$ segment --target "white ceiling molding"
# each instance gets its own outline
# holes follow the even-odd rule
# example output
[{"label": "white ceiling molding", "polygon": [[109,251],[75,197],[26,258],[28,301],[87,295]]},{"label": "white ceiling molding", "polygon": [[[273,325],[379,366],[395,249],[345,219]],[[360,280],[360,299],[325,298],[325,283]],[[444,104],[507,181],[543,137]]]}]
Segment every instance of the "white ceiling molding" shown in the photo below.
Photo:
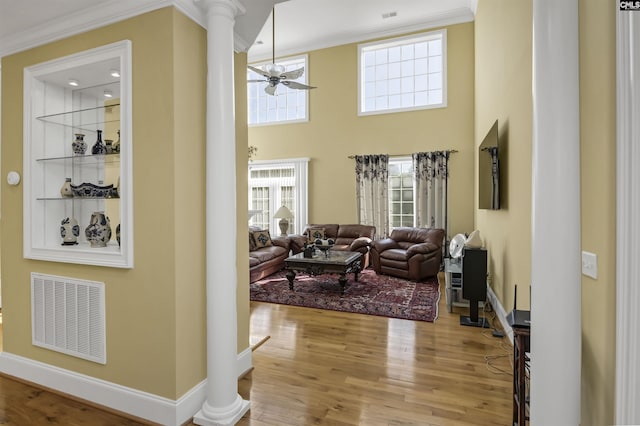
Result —
[{"label": "white ceiling molding", "polygon": [[170,0],[139,0],[134,2],[108,1],[71,13],[62,18],[55,18],[34,27],[29,27],[5,37],[0,40],[0,57],[4,56],[68,37],[77,34],[108,25],[144,13],[175,4]]},{"label": "white ceiling molding", "polygon": [[[169,6],[173,6],[202,27],[206,29],[206,17],[202,9],[191,0],[147,0],[125,1],[112,0],[97,3],[85,8],[66,14],[62,17],[53,17],[42,23],[30,26],[26,26],[20,30],[0,37],[0,57],[15,53],[111,24],[148,12]],[[284,0],[242,0],[243,4],[247,6],[248,12],[237,18],[235,38],[235,47],[237,51],[247,51],[264,24],[274,3]]]}]

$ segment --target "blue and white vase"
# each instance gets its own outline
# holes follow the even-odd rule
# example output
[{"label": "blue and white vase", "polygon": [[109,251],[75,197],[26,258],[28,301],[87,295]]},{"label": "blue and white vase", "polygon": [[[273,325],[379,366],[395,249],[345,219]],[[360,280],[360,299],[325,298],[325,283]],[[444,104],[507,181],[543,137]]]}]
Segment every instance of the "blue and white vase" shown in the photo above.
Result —
[{"label": "blue and white vase", "polygon": [[91,217],[90,224],[85,230],[85,235],[92,248],[106,247],[111,237],[112,232],[109,219],[103,212],[94,212]]},{"label": "blue and white vase", "polygon": [[60,233],[62,238],[62,245],[74,245],[78,244],[77,239],[80,233],[80,229],[78,223],[76,219],[67,217],[68,218],[63,219],[61,223]]},{"label": "blue and white vase", "polygon": [[72,144],[72,150],[75,156],[76,155],[84,155],[87,148],[87,144],[84,140],[84,134],[80,133],[76,133],[74,142]]},{"label": "blue and white vase", "polygon": [[107,153],[107,150],[105,145],[102,140],[102,130],[97,130],[97,139],[95,143],[92,147],[92,154],[95,155],[103,155]]}]

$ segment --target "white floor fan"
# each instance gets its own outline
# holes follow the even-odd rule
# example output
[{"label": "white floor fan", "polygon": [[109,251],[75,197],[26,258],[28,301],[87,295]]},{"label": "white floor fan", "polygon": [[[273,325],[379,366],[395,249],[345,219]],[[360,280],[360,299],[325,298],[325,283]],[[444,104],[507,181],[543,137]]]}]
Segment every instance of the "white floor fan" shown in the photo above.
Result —
[{"label": "white floor fan", "polygon": [[285,67],[275,63],[275,6],[272,10],[272,63],[265,66],[263,70],[249,65],[248,68],[254,72],[266,78],[264,79],[252,79],[247,81],[250,83],[266,83],[265,92],[270,95],[274,96],[278,85],[281,84],[293,89],[306,90],[317,88],[294,81],[303,75],[304,71],[304,67],[295,70],[285,71]]}]

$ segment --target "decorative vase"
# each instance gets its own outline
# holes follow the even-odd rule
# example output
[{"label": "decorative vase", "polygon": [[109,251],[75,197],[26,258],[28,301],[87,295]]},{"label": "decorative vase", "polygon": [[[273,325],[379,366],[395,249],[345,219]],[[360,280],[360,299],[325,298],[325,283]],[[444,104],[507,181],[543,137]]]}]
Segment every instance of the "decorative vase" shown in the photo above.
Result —
[{"label": "decorative vase", "polygon": [[84,140],[85,135],[81,133],[75,133],[75,139],[73,143],[72,144],[72,150],[75,155],[84,155],[88,146]]},{"label": "decorative vase", "polygon": [[71,178],[65,178],[65,181],[60,190],[60,193],[62,197],[73,197],[74,195],[71,186]]},{"label": "decorative vase", "polygon": [[116,228],[116,238],[119,248],[121,243],[120,236],[120,232],[121,226],[119,223]]},{"label": "decorative vase", "polygon": [[77,239],[80,233],[80,229],[78,223],[76,219],[67,217],[68,218],[63,219],[61,223],[60,233],[62,238],[62,245],[74,245],[78,244]]},{"label": "decorative vase", "polygon": [[106,147],[103,142],[102,139],[102,130],[97,130],[97,139],[95,143],[92,147],[92,154],[95,155],[102,155],[106,154]]},{"label": "decorative vase", "polygon": [[117,131],[118,136],[117,140],[113,142],[112,147],[112,152],[115,153],[119,153],[120,151],[120,130]]},{"label": "decorative vase", "polygon": [[109,139],[105,139],[106,151],[107,154],[111,154],[114,152],[113,149],[113,140]]},{"label": "decorative vase", "polygon": [[102,212],[94,212],[91,217],[90,223],[85,230],[85,235],[92,248],[102,247],[106,247],[108,242],[111,238],[112,231],[111,230],[109,218]]}]

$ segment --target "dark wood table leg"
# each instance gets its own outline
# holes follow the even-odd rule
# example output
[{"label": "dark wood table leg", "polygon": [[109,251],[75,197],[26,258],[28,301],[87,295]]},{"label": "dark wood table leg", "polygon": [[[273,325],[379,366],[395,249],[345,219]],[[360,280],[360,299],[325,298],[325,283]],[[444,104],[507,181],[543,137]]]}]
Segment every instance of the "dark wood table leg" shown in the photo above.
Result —
[{"label": "dark wood table leg", "polygon": [[338,280],[341,287],[341,294],[344,294],[344,292],[346,285],[347,280],[346,273],[340,273],[339,279]]},{"label": "dark wood table leg", "polygon": [[289,282],[289,287],[292,292],[294,289],[293,285],[294,281],[294,279],[296,275],[295,271],[291,270],[288,270],[286,274],[286,276]]}]

